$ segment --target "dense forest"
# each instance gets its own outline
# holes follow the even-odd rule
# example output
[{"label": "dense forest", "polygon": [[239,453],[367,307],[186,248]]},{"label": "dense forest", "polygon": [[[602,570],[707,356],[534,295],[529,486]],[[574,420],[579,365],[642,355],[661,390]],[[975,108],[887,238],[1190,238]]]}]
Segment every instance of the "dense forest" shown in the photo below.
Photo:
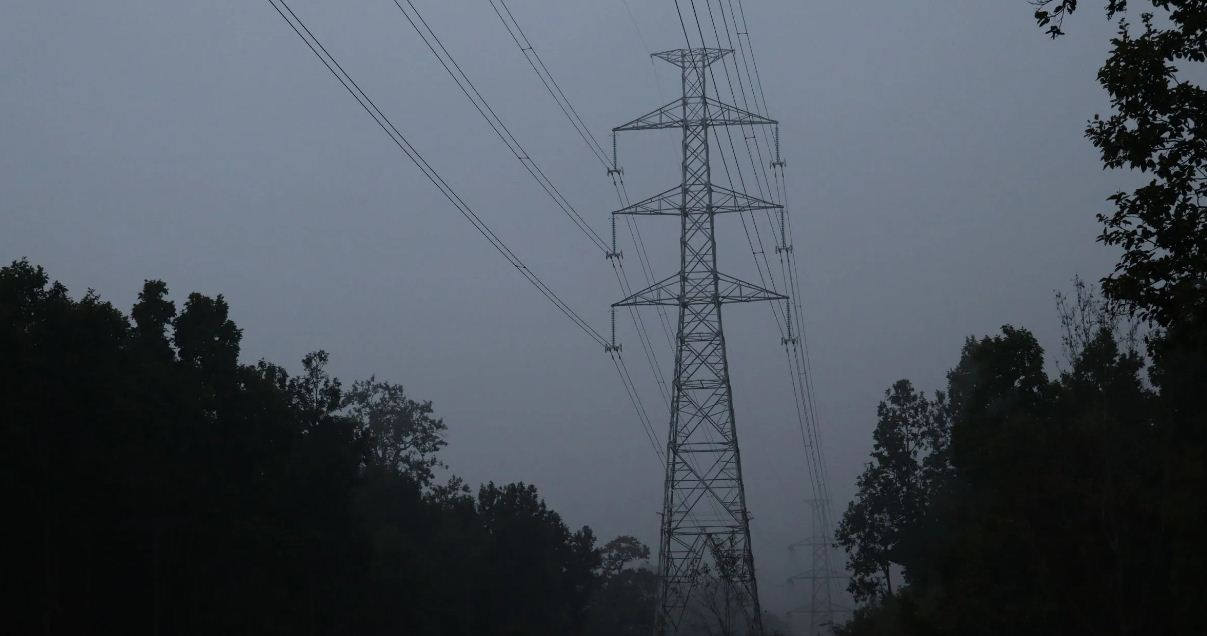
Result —
[{"label": "dense forest", "polygon": [[[1187,79],[1207,58],[1207,4],[1200,1],[1151,1],[1157,14],[1141,13],[1138,26],[1128,21],[1128,3],[1108,0],[1107,12],[1119,28],[1099,77],[1115,112],[1090,121],[1085,134],[1100,152],[1104,167],[1144,175],[1142,186],[1110,196],[1111,209],[1100,214],[1101,242],[1122,254],[1115,271],[1101,282],[1101,292],[1079,281],[1057,304],[1064,331],[1062,355],[1050,359],[1027,329],[1007,325],[997,334],[967,340],[943,390],[929,395],[904,379],[889,388],[878,410],[871,457],[836,534],[849,555],[850,592],[863,605],[839,632],[847,635],[950,634],[1207,634],[1207,534],[1207,211],[1199,200],[1207,194],[1207,141],[1198,134],[1207,109],[1207,92]],[[1078,8],[1076,0],[1039,0],[1035,18],[1054,38],[1064,34],[1065,20]],[[1045,370],[1050,361],[1060,370],[1053,378]]]},{"label": "dense forest", "polygon": [[499,634],[646,634],[652,624],[655,577],[645,565],[650,550],[629,536],[600,545],[589,528],[570,529],[529,484],[484,485],[474,494],[457,478],[437,482],[445,425],[428,402],[415,401],[396,385],[372,378],[347,385],[326,373],[326,353],[309,354],[296,377],[272,363],[239,364],[241,330],[229,319],[226,301],[192,293],[179,311],[161,281],[147,281],[129,317],[91,292],[76,300],[41,269],[21,260],[0,270],[0,400],[5,406],[0,439],[3,496],[15,513],[4,526],[4,569],[9,585],[5,634]]}]

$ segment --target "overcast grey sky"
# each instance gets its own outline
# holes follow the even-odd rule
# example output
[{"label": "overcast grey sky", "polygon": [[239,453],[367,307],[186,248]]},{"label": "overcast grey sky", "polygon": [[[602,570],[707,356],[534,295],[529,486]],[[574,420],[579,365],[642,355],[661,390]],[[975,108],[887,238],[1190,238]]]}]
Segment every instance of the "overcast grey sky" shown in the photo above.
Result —
[{"label": "overcast grey sky", "polygon": [[[447,463],[470,482],[529,480],[572,525],[590,524],[604,538],[628,532],[656,546],[662,474],[607,357],[528,286],[393,146],[265,2],[7,0],[0,21],[0,260],[28,257],[80,294],[90,287],[127,309],[145,278],[164,278],[179,302],[190,291],[225,294],[244,333],[244,359],[268,358],[296,370],[305,352],[323,347],[345,380],[374,375],[402,383],[415,398],[431,399],[449,426]],[[1095,244],[1095,217],[1120,178],[1102,172],[1081,131],[1087,118],[1107,105],[1093,78],[1107,48],[1110,26],[1091,10],[1075,16],[1069,37],[1052,43],[1034,26],[1025,0],[745,1],[771,115],[781,121],[815,383],[836,512],[844,508],[868,450],[877,400],[892,381],[907,376],[926,389],[939,388],[966,335],[994,332],[1003,322],[1030,327],[1052,353],[1060,352],[1053,294],[1076,273],[1093,280],[1110,270],[1114,254]],[[547,200],[440,68],[390,0],[295,0],[290,4],[435,167],[531,267],[602,332],[619,291],[604,259]],[[795,566],[785,546],[807,534],[805,469],[778,332],[765,307],[727,307],[726,324],[756,554],[766,606],[782,611],[806,592],[784,584]],[[672,0],[628,0],[634,21],[621,0],[510,0],[509,5],[583,117],[599,134],[676,96],[678,76],[650,64],[647,52],[683,46]],[[492,105],[571,202],[603,233],[615,202],[610,183],[549,98],[485,0],[417,0],[416,4]],[[642,198],[676,184],[678,141],[672,132],[631,134],[620,141],[629,192]],[[619,335],[661,436],[667,419],[630,327],[621,322]],[[724,220],[721,267],[748,280],[756,276],[737,221]],[[659,278],[670,274],[677,258],[673,222],[643,224]]]}]

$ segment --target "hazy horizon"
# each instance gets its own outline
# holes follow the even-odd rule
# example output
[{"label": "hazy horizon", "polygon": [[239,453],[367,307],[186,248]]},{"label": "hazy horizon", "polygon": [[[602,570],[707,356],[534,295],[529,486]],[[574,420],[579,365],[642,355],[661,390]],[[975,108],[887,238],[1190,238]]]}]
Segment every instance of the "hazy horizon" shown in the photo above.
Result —
[{"label": "hazy horizon", "polygon": [[[297,372],[303,354],[320,348],[331,353],[333,373],[347,381],[375,376],[405,385],[411,397],[430,401],[449,427],[445,462],[469,483],[530,481],[571,526],[590,525],[602,539],[630,533],[656,548],[663,474],[605,353],[554,310],[472,229],[374,125],[266,3],[182,5],[126,0],[101,6],[47,0],[14,3],[0,27],[0,125],[1,261],[27,257],[80,296],[90,288],[127,311],[145,278],[164,279],[178,303],[191,291],[225,296],[243,333],[243,360],[266,358]],[[1095,81],[1113,27],[1087,10],[1067,37],[1051,42],[1034,24],[1027,2],[807,3],[747,2],[746,12],[772,116],[781,122],[814,382],[836,515],[845,507],[870,447],[876,404],[890,383],[905,376],[927,391],[941,388],[965,336],[993,333],[1005,322],[1029,328],[1052,354],[1060,354],[1054,292],[1110,272],[1116,253],[1094,243],[1106,197],[1125,184],[1103,171],[1081,129],[1108,102]],[[563,217],[492,134],[389,0],[335,5],[299,0],[291,5],[427,158],[521,257],[598,330],[605,330],[609,304],[622,297],[604,259]],[[766,308],[726,307],[726,327],[756,559],[766,609],[782,613],[805,597],[784,582],[796,568],[786,546],[808,534],[806,471],[779,336]],[[630,3],[614,2],[510,0],[512,10],[584,119],[602,139],[609,129],[670,100],[679,88],[673,71],[646,53],[683,46],[673,3]],[[423,3],[417,5],[492,105],[576,208],[603,234],[615,200],[609,181],[547,95],[487,3]],[[619,153],[631,196],[642,199],[677,183],[677,138],[671,131],[622,136]],[[619,337],[660,436],[667,417],[630,324],[619,319]],[[671,274],[676,256],[673,222],[641,221],[658,278]],[[755,278],[737,220],[723,220],[722,268],[745,279]],[[661,343],[662,369],[672,353]]]}]

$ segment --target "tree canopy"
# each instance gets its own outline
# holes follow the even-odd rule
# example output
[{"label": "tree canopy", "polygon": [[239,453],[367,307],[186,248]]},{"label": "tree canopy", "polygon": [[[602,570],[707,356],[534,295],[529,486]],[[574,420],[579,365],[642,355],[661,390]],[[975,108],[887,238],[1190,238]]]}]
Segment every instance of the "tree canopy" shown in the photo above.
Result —
[{"label": "tree canopy", "polygon": [[[1108,57],[1098,75],[1114,112],[1091,119],[1085,134],[1100,152],[1103,167],[1146,175],[1146,183],[1108,198],[1113,208],[1100,214],[1102,243],[1121,250],[1117,267],[1101,282],[1102,300],[1078,281],[1076,294],[1059,302],[1066,361],[1057,378],[1045,373],[1045,353],[1028,330],[1007,326],[995,336],[968,340],[948,378],[943,426],[951,444],[937,453],[948,466],[914,507],[884,499],[883,490],[910,499],[893,476],[896,462],[882,452],[883,439],[907,437],[915,419],[885,417],[883,405],[872,461],[838,535],[853,565],[852,592],[869,601],[841,631],[846,634],[1207,634],[1201,573],[1207,565],[1207,545],[1201,529],[1207,524],[1207,313],[1207,212],[1199,200],[1207,193],[1207,144],[1199,133],[1207,108],[1207,95],[1198,81],[1207,55],[1207,6],[1196,0],[1105,1],[1106,14],[1118,24]],[[1077,0],[1037,0],[1036,20],[1055,38],[1063,34],[1066,18],[1078,9]],[[906,585],[892,592],[875,577],[896,567],[903,572]],[[923,549],[897,550],[901,536],[924,536]],[[1138,14],[1138,27],[1128,18],[1141,3],[1151,9]],[[1141,347],[1136,327],[1147,333]]]},{"label": "tree canopy", "polygon": [[601,551],[590,528],[571,530],[530,484],[485,484],[475,495],[456,477],[437,482],[446,426],[429,402],[414,400],[400,386],[372,378],[347,385],[327,372],[328,355],[320,351],[305,356],[298,376],[268,361],[240,364],[241,333],[224,298],[190,294],[178,311],[164,282],[147,280],[129,317],[91,292],[76,300],[40,268],[20,260],[0,270],[0,400],[6,407],[0,426],[0,467],[4,497],[15,504],[4,533],[5,575],[12,584],[6,633],[340,634],[489,635],[638,633],[652,618],[652,573],[624,566],[649,551],[633,538],[616,539]]}]

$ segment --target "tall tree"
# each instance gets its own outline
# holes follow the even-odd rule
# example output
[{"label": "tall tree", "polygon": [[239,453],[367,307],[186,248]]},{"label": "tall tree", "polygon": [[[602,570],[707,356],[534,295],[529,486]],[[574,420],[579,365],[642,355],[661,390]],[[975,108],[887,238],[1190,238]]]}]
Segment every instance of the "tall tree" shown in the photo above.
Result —
[{"label": "tall tree", "polygon": [[1183,578],[1185,560],[1198,554],[1182,534],[1186,502],[1171,488],[1160,426],[1154,426],[1161,398],[1142,383],[1143,358],[1136,350],[1119,346],[1110,319],[1066,316],[1066,325],[1100,323],[1093,329],[1071,331],[1073,357],[1068,369],[1052,380],[1044,371],[1044,352],[1028,331],[1007,326],[996,336],[968,340],[948,382],[951,443],[938,452],[950,458],[924,495],[923,515],[914,526],[925,540],[901,559],[907,584],[859,613],[843,634],[913,633],[1046,634],[1089,633],[1118,634],[1195,633],[1196,614],[1186,610],[1203,586]]},{"label": "tall tree", "polygon": [[657,576],[648,566],[650,551],[648,547],[631,536],[620,536],[611,540],[601,549],[600,578],[598,587],[591,600],[585,634],[589,636],[633,636],[649,634],[652,630],[656,604]]},{"label": "tall tree", "polygon": [[[1112,195],[1113,208],[1099,216],[1104,228],[1099,240],[1123,250],[1114,273],[1102,282],[1107,298],[1120,301],[1155,327],[1148,339],[1149,379],[1159,395],[1154,408],[1153,429],[1160,439],[1151,461],[1162,467],[1160,495],[1156,500],[1163,507],[1158,528],[1164,542],[1177,546],[1180,557],[1168,575],[1183,589],[1195,589],[1195,573],[1207,569],[1207,548],[1193,536],[1207,523],[1207,507],[1196,502],[1207,489],[1207,393],[1201,389],[1207,385],[1207,210],[1203,198],[1207,193],[1207,141],[1202,132],[1207,113],[1207,96],[1201,67],[1207,59],[1207,7],[1199,0],[1106,0],[1107,18],[1117,20],[1117,33],[1097,78],[1110,97],[1112,113],[1091,120],[1085,133],[1100,151],[1104,168],[1137,172],[1148,177],[1140,187]],[[1079,8],[1076,0],[1040,0],[1036,16],[1055,38],[1062,33],[1062,20]],[[1183,605],[1174,611],[1186,621],[1196,613]],[[1138,24],[1128,19],[1140,7]]]},{"label": "tall tree", "polygon": [[601,564],[600,569],[601,576],[606,579],[610,579],[618,575],[631,563],[648,561],[650,557],[650,548],[632,536],[624,535],[610,540],[600,551]]},{"label": "tall tree", "polygon": [[[1207,114],[1207,93],[1202,84],[1201,64],[1207,60],[1207,11],[1200,0],[1105,0],[1107,16],[1117,20],[1117,33],[1111,42],[1111,50],[1097,78],[1109,95],[1113,113],[1092,118],[1085,133],[1100,153],[1104,167],[1138,172],[1150,176],[1146,183],[1129,192],[1119,191],[1110,198],[1115,208],[1098,216],[1104,227],[1099,240],[1124,251],[1114,273],[1103,282],[1108,296],[1130,303],[1145,317],[1164,327],[1189,323],[1199,339],[1207,328],[1207,211],[1202,200],[1207,193],[1207,140],[1200,133]],[[1037,0],[1036,20],[1055,38],[1063,33],[1064,18],[1078,9],[1078,0]],[[1126,18],[1136,4],[1149,5],[1150,9],[1139,14],[1139,28]]]},{"label": "tall tree", "polygon": [[948,429],[944,396],[938,393],[933,400],[916,390],[908,380],[900,380],[888,390],[878,408],[871,461],[857,480],[857,494],[844,514],[836,533],[837,543],[848,551],[848,567],[852,575],[848,589],[858,601],[874,600],[893,593],[893,565],[909,567],[922,540],[919,534],[929,495],[946,472]]},{"label": "tall tree", "polygon": [[[0,490],[10,512],[0,533],[0,559],[13,588],[0,629],[4,633],[253,634],[405,634],[437,636],[579,633],[602,573],[593,535],[588,527],[572,532],[529,485],[487,486],[476,500],[455,477],[441,487],[430,483],[445,429],[430,403],[410,400],[398,386],[375,380],[346,385],[329,373],[326,352],[307,354],[296,377],[270,362],[239,363],[242,334],[223,298],[191,294],[178,313],[164,282],[146,281],[129,317],[91,292],[77,299],[40,269],[20,260],[0,270]],[[613,562],[637,547],[621,540]]]},{"label": "tall tree", "polygon": [[[533,486],[522,484],[498,486],[492,483],[481,487],[478,496],[478,511],[489,538],[483,555],[492,579],[501,583],[482,602],[490,607],[494,623],[502,627],[502,634],[519,636],[525,634],[549,633],[578,634],[584,627],[586,606],[596,583],[594,573],[600,565],[593,534],[588,527],[571,533],[558,514],[548,508]],[[549,607],[558,608],[557,612],[540,611],[529,599],[539,599]]]},{"label": "tall tree", "polygon": [[433,417],[434,410],[431,401],[421,402],[410,399],[400,385],[371,378],[357,382],[344,394],[342,404],[345,411],[354,421],[359,434],[366,438],[370,460],[374,464],[393,469],[409,475],[424,486],[430,485],[435,469],[443,466],[436,454],[447,444],[443,437],[446,427],[441,419]]}]

